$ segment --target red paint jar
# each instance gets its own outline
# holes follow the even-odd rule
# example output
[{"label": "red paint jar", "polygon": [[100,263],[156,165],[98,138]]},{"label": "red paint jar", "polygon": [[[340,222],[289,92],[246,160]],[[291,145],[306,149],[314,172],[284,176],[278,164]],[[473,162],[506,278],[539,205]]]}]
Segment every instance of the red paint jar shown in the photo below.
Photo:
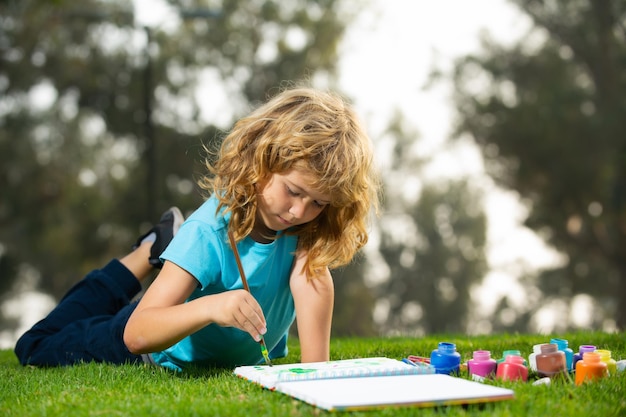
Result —
[{"label": "red paint jar", "polygon": [[528,377],[528,368],[524,364],[524,358],[520,356],[516,355],[509,355],[505,357],[504,361],[498,364],[497,368],[496,377],[499,379],[507,380],[516,381],[516,380],[527,381]]}]

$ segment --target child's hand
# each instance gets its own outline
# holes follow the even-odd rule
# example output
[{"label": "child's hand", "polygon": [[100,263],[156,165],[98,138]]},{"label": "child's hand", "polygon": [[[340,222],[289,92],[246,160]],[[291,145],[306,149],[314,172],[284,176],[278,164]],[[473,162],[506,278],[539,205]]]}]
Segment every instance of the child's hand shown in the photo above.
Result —
[{"label": "child's hand", "polygon": [[211,321],[223,327],[235,327],[247,332],[252,336],[255,341],[260,341],[262,336],[267,332],[266,323],[262,309],[254,297],[248,292],[244,290],[234,290],[206,297],[208,302],[210,298],[209,311]]}]

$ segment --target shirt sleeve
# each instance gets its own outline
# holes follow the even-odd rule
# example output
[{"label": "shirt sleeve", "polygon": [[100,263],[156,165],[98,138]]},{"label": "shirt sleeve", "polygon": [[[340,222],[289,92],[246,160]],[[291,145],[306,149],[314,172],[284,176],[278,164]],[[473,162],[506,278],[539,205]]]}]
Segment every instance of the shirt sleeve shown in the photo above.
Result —
[{"label": "shirt sleeve", "polygon": [[224,261],[223,248],[219,231],[199,221],[187,220],[181,227],[161,256],[161,260],[167,260],[184,269],[197,279],[203,291],[207,286],[220,284]]}]

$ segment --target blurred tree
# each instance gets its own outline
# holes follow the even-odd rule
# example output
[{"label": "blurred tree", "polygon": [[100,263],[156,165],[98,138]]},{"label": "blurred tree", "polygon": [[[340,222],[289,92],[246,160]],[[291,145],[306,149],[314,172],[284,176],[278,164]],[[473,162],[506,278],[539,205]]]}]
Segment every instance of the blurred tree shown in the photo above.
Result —
[{"label": "blurred tree", "polygon": [[[13,280],[22,278],[20,265],[29,265],[41,275],[39,288],[58,297],[85,272],[124,252],[160,213],[174,203],[189,212],[200,204],[201,198],[194,185],[196,175],[202,175],[203,146],[219,142],[222,130],[260,101],[277,92],[282,83],[307,79],[323,87],[332,86],[338,42],[352,13],[338,1],[296,0],[291,2],[171,1],[173,26],[149,28],[136,26],[131,3],[119,0],[88,0],[78,3],[65,0],[0,1],[0,249],[1,290],[9,289]],[[208,104],[215,114],[205,115],[202,109]]]},{"label": "blurred tree", "polygon": [[364,278],[366,274],[367,260],[364,253],[360,252],[353,262],[332,272],[335,285],[336,296],[334,309],[332,333],[333,337],[371,337],[380,334],[374,322],[373,312],[376,300],[372,291],[365,285]]},{"label": "blurred tree", "polygon": [[[542,273],[535,279],[524,278],[529,287],[538,286],[543,296],[529,298],[528,310],[519,313],[527,316],[541,307],[556,302],[569,302],[578,294],[588,294],[597,300],[588,325],[595,327],[611,324],[623,329],[626,324],[626,187],[626,93],[626,79],[623,68],[626,58],[626,33],[623,22],[626,18],[626,2],[614,0],[514,0],[516,4],[531,18],[535,26],[517,45],[507,49],[485,39],[483,55],[465,57],[457,63],[454,74],[457,107],[460,117],[457,134],[469,133],[483,151],[488,171],[500,185],[518,192],[530,212],[525,224],[567,257],[563,265]],[[563,329],[582,325],[562,316],[556,328]]]},{"label": "blurred tree", "polygon": [[385,211],[380,223],[380,251],[389,269],[388,278],[375,286],[378,306],[382,315],[379,319],[385,331],[420,335],[425,334],[466,331],[468,314],[471,310],[470,290],[482,280],[487,270],[485,255],[486,231],[486,217],[481,206],[480,191],[473,189],[467,182],[460,180],[443,180],[433,184],[420,181],[421,171],[425,162],[416,156],[415,148],[420,144],[415,139],[417,134],[406,129],[399,115],[390,127],[387,135],[393,144],[392,167],[391,172],[385,175]]}]

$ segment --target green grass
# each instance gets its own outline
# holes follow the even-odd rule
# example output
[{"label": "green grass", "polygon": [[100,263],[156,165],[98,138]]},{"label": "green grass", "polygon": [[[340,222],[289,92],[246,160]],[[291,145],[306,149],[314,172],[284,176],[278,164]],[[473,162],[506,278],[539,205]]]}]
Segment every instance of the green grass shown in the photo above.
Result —
[{"label": "green grass", "polygon": [[[281,394],[265,390],[256,385],[234,376],[231,369],[199,370],[176,374],[149,366],[117,366],[98,364],[90,364],[72,367],[42,369],[20,366],[11,351],[0,351],[0,416],[252,416],[320,416],[328,413]],[[496,381],[495,384],[514,389],[515,400],[484,404],[417,409],[411,408],[389,408],[381,410],[349,413],[355,416],[486,416],[626,416],[626,371],[596,382],[579,386],[567,381],[556,381],[548,386],[534,386],[530,383]],[[527,357],[534,344],[548,342],[549,336],[500,334],[487,336],[469,336],[451,335],[421,338],[335,339],[331,345],[332,359],[378,356],[385,356],[400,359],[410,354],[428,356],[441,340],[455,343],[465,362],[476,349],[489,349],[496,358],[500,356],[503,350],[518,349]],[[568,340],[575,352],[580,344],[592,344],[611,350],[615,359],[626,359],[626,333],[611,334],[599,333],[571,333],[557,335]],[[289,356],[277,363],[298,362],[299,350],[296,341],[291,341]]]}]

